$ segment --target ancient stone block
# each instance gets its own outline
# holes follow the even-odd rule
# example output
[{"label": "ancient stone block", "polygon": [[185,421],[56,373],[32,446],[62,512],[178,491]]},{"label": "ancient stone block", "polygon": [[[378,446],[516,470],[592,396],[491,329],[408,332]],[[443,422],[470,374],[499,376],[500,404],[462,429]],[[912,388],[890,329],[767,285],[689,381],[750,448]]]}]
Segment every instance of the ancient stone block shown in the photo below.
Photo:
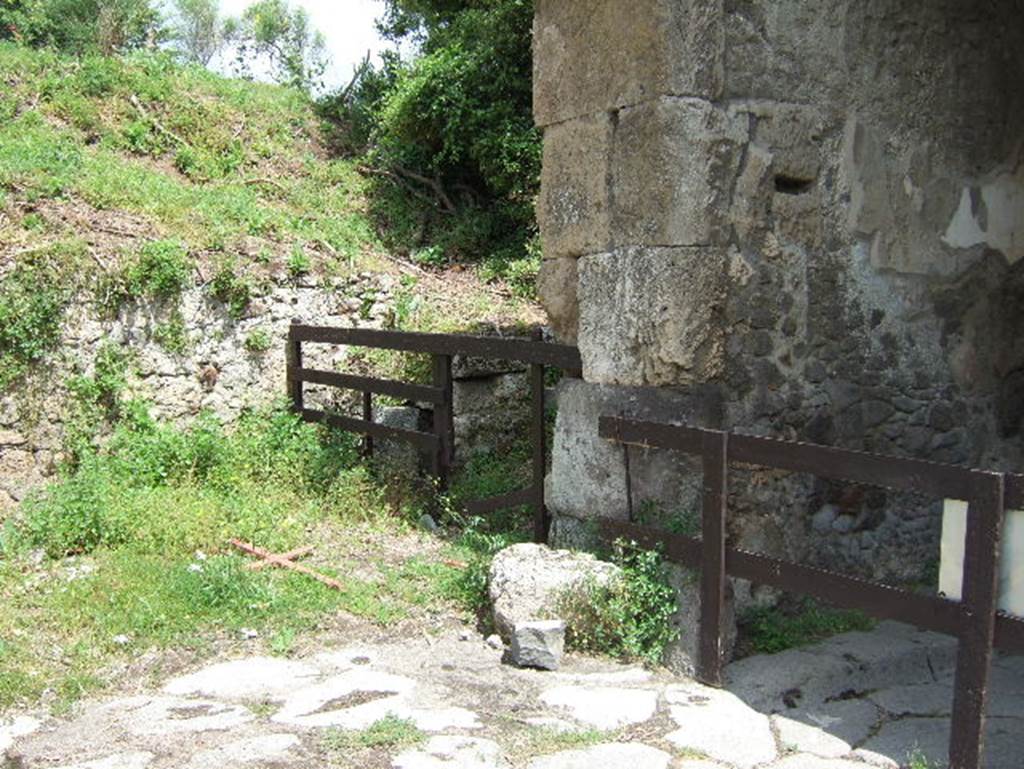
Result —
[{"label": "ancient stone block", "polygon": [[745,132],[740,122],[704,100],[686,98],[665,97],[621,110],[614,140],[612,167],[612,226],[616,245],[703,245],[726,241],[728,233],[723,225]]},{"label": "ancient stone block", "polygon": [[568,257],[554,259],[545,259],[542,263],[538,280],[538,292],[540,301],[547,313],[553,331],[558,340],[567,343],[576,343],[579,320],[579,310],[577,298],[577,284],[578,280],[577,259]]},{"label": "ancient stone block", "polygon": [[634,385],[678,385],[709,381],[722,373],[724,365],[724,327],[720,316],[725,297],[727,254],[723,248],[628,248],[582,258],[579,263],[579,283],[580,323],[578,341],[587,382]]},{"label": "ancient stone block", "polygon": [[607,249],[610,236],[608,167],[611,150],[612,126],[609,116],[603,114],[576,120],[548,128],[544,137],[543,167],[537,213],[545,258],[574,257]]},{"label": "ancient stone block", "polygon": [[[619,416],[669,423],[716,427],[721,424],[721,405],[717,390],[710,387],[688,388],[686,392],[670,389],[634,388],[597,385],[567,378],[560,383],[558,393],[559,407],[552,450],[551,477],[558,480],[548,489],[547,502],[556,519],[553,530],[558,544],[586,544],[586,522],[601,518],[624,520],[627,516],[626,473],[623,447],[598,437],[598,421],[601,416]],[[648,523],[669,526],[700,506],[700,479],[698,467],[691,459],[677,452],[652,449],[643,451],[631,450],[630,466],[631,492],[634,507],[638,513],[642,509]],[[569,519],[584,521],[579,527],[568,523]]]},{"label": "ancient stone block", "polygon": [[559,599],[565,592],[575,590],[584,582],[607,584],[618,577],[620,569],[612,564],[597,560],[592,555],[551,549],[543,545],[525,543],[511,546],[496,555],[491,565],[489,575],[489,593],[494,610],[495,627],[503,638],[513,640],[518,627],[534,620],[551,617],[556,610]]},{"label": "ancient stone block", "polygon": [[512,635],[510,652],[513,663],[520,667],[529,667],[547,670],[556,670],[560,667],[564,648],[566,624],[563,620],[550,620],[528,621],[516,624]]},{"label": "ancient stone block", "polygon": [[545,126],[586,114],[609,110],[665,94],[687,95],[715,99],[722,89],[723,33],[721,0],[640,0],[627,4],[614,0],[539,0],[536,5],[534,33],[534,113],[537,125]]}]

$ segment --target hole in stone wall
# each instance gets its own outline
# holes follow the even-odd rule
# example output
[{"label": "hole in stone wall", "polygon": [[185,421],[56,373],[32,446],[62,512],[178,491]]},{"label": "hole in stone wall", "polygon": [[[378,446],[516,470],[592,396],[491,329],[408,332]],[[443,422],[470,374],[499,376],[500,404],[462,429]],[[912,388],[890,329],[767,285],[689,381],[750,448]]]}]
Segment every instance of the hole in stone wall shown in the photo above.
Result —
[{"label": "hole in stone wall", "polygon": [[809,191],[814,183],[814,179],[803,179],[781,174],[777,174],[774,179],[774,183],[775,191],[782,194],[797,195],[805,193]]}]

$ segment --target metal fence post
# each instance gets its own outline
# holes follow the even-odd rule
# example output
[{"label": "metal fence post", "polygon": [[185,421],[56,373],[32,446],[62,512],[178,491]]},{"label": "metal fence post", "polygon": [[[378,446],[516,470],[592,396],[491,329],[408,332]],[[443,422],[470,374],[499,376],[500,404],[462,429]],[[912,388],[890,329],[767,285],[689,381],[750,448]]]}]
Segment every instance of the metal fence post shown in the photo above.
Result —
[{"label": "metal fence post", "polygon": [[[546,510],[544,485],[545,481],[547,449],[546,442],[546,412],[544,375],[546,370],[543,364],[533,363],[530,367],[531,405],[532,411],[531,419],[532,445],[532,496],[534,541],[541,544],[546,543],[548,535],[548,519]],[[542,333],[540,329],[535,329],[532,337],[534,342],[542,342]]]},{"label": "metal fence post", "polygon": [[442,390],[442,402],[434,405],[434,432],[438,439],[437,450],[433,459],[433,471],[438,480],[440,493],[447,490],[452,462],[454,457],[453,391],[452,372],[452,355],[434,355],[432,359],[433,365],[433,384]]},{"label": "metal fence post", "polygon": [[980,769],[984,745],[984,732],[989,678],[995,631],[1000,547],[1000,535],[1004,516],[1005,480],[1001,474],[979,474],[972,481],[972,495],[968,506],[962,589],[964,621],[959,639],[949,753],[949,769]]},{"label": "metal fence post", "polygon": [[[369,422],[373,422],[373,402],[372,404],[373,394],[369,391],[362,392],[362,410],[363,420]],[[362,452],[364,457],[372,457],[374,447],[372,435],[367,434],[363,438]]]},{"label": "metal fence post", "polygon": [[702,683],[713,686],[722,686],[722,617],[725,597],[726,573],[726,529],[728,434],[724,432],[705,432],[702,438],[703,491],[702,514],[702,556],[699,672]]},{"label": "metal fence post", "polygon": [[[302,367],[302,356],[301,341],[292,338],[291,329],[286,344],[286,383],[292,410],[296,413],[301,413],[304,407],[303,390],[303,382],[299,375],[299,371]],[[291,324],[293,328],[299,323],[298,319],[292,319]]]}]

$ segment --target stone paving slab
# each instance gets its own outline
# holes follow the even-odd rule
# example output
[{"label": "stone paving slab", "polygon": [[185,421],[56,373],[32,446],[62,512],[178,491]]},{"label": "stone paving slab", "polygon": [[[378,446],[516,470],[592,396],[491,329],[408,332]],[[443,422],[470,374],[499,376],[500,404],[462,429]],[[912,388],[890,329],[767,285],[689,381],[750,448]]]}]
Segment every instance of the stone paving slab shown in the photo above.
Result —
[{"label": "stone paving slab", "polygon": [[[951,669],[941,667],[946,647],[933,652],[922,641],[932,635],[889,625],[878,639],[852,633],[813,648],[741,662],[728,690],[714,689],[658,671],[571,655],[558,673],[518,669],[502,663],[502,651],[465,632],[326,650],[296,661],[258,656],[218,661],[165,682],[160,690],[82,703],[71,718],[42,720],[25,713],[0,722],[0,760],[22,769],[318,769],[328,765],[324,736],[327,729],[362,730],[388,715],[410,720],[428,736],[422,744],[374,756],[374,769],[584,769],[864,769],[870,765],[896,769],[915,747],[941,762],[945,756],[950,721],[936,714],[951,697]],[[1024,658],[998,656],[994,664],[993,717],[989,721],[986,769],[1024,769]],[[608,730],[606,743],[559,751],[555,740],[545,756],[519,752],[538,734]],[[890,641],[894,659],[886,661],[882,651]],[[866,682],[878,684],[870,690],[854,688]],[[796,659],[811,667],[793,670]]]}]

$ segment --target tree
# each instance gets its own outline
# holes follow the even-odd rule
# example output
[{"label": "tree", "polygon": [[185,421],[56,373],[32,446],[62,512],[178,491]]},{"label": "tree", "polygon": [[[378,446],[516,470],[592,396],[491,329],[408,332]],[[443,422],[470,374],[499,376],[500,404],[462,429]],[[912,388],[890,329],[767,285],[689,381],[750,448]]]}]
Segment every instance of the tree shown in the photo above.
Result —
[{"label": "tree", "polygon": [[48,45],[72,54],[99,53],[108,55],[155,43],[161,35],[161,16],[153,0],[0,0],[0,36],[12,37],[26,44],[39,46]]},{"label": "tree", "polygon": [[355,88],[324,103],[325,110],[350,137],[350,146],[364,148],[367,171],[376,178],[382,231],[401,234],[404,220],[410,241],[391,245],[415,250],[434,245],[450,258],[480,258],[497,255],[500,261],[522,259],[535,232],[534,200],[539,186],[540,136],[532,121],[532,0],[388,0],[385,15],[377,24],[385,36],[399,43],[415,43],[416,53],[408,60],[386,55],[383,66],[363,73]]},{"label": "tree", "polygon": [[219,0],[174,0],[175,13],[173,31],[175,41],[189,60],[203,66],[207,65],[220,48],[223,42],[221,20],[219,14]]},{"label": "tree", "polygon": [[325,42],[322,34],[312,27],[307,13],[301,8],[292,9],[287,0],[261,0],[248,8],[240,19],[231,20],[226,27],[227,33],[237,47],[237,62],[240,72],[251,75],[253,59],[263,58],[272,69],[275,79],[280,83],[309,91],[319,86],[327,65]]}]

